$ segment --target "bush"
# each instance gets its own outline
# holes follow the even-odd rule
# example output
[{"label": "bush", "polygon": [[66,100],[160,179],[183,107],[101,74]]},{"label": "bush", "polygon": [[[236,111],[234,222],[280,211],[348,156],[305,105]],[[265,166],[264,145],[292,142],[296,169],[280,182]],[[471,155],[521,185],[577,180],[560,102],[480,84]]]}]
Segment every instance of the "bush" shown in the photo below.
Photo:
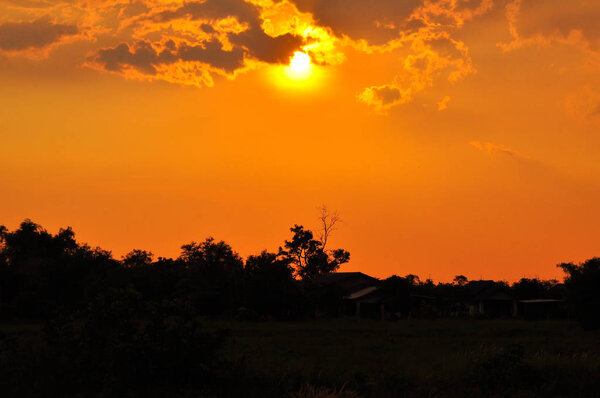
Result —
[{"label": "bush", "polygon": [[159,308],[148,306],[137,292],[131,289],[119,289],[110,291],[98,297],[82,315],[80,319],[55,319],[46,325],[42,339],[34,344],[7,342],[0,347],[1,388],[10,395],[31,396],[163,396],[168,393],[190,390],[204,391],[210,389],[211,375],[218,366],[217,351],[223,342],[224,333],[203,331],[194,317],[169,316]]}]

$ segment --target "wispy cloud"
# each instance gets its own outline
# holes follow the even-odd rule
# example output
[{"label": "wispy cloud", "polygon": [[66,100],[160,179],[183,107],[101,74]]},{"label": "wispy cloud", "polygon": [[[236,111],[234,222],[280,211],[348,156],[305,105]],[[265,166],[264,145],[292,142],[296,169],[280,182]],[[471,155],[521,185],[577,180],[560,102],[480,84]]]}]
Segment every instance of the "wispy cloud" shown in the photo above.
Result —
[{"label": "wispy cloud", "polygon": [[582,123],[590,123],[597,126],[600,126],[600,92],[594,90],[590,87],[585,87],[577,92],[567,96],[565,103],[566,110],[572,117]]},{"label": "wispy cloud", "polygon": [[443,99],[438,102],[438,110],[441,111],[447,109],[449,103],[451,99],[451,97],[447,96],[446,95]]},{"label": "wispy cloud", "polygon": [[517,159],[529,159],[529,157],[522,154],[512,149],[505,146],[489,142],[471,141],[469,144],[479,150],[486,153],[491,154],[496,154],[511,157]]}]

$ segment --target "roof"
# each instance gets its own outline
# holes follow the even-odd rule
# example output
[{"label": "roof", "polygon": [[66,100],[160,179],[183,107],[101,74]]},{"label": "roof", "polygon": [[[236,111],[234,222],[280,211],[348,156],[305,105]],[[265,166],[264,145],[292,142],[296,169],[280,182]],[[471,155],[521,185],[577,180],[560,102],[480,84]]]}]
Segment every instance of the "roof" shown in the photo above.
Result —
[{"label": "roof", "polygon": [[350,299],[348,300],[358,299],[368,295],[375,291],[379,290],[379,287],[375,286],[371,286],[360,290],[348,295],[343,298],[346,299]]},{"label": "roof", "polygon": [[378,281],[378,279],[365,274],[361,272],[331,272],[333,273],[328,273],[318,276],[314,281],[323,282],[338,281],[342,280],[353,279],[367,279],[373,281]]},{"label": "roof", "polygon": [[519,300],[520,303],[530,304],[539,303],[547,303],[558,302],[562,302],[565,300],[559,299],[529,299],[525,300]]},{"label": "roof", "polygon": [[412,294],[411,292],[410,297],[425,299],[434,300],[437,298],[434,296],[418,294]]},{"label": "roof", "polygon": [[320,276],[314,279],[313,283],[317,285],[337,288],[345,295],[349,295],[370,287],[373,287],[379,284],[379,280],[375,278],[360,272],[338,272],[336,273],[331,273]]}]

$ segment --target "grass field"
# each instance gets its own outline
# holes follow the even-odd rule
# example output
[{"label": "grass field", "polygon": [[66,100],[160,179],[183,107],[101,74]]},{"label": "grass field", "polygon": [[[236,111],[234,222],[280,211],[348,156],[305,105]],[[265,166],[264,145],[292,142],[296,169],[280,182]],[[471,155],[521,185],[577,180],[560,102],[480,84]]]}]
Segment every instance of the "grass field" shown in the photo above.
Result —
[{"label": "grass field", "polygon": [[[319,397],[384,397],[419,396],[442,397],[483,396],[564,397],[600,397],[600,332],[585,332],[573,323],[565,321],[474,320],[416,320],[385,322],[351,319],[339,319],[288,323],[264,322],[205,321],[206,329],[227,329],[228,338],[220,353],[221,360],[231,365],[233,375],[226,376],[240,384],[237,392],[226,396],[270,397],[289,396],[298,398]],[[4,324],[0,328],[4,335],[35,338],[41,327],[34,324]]]},{"label": "grass field", "polygon": [[[489,394],[535,396],[600,396],[600,333],[582,331],[576,324],[564,321],[533,322],[513,320],[416,320],[393,322],[384,322],[350,319],[341,319],[296,323],[252,323],[218,322],[211,326],[230,329],[230,339],[223,352],[224,357],[235,362],[243,361],[250,370],[277,380],[304,380],[310,383],[358,390],[369,396],[406,395],[461,396],[458,385],[465,387],[465,395],[481,395],[489,387]],[[445,388],[454,388],[455,392],[444,391]]]}]

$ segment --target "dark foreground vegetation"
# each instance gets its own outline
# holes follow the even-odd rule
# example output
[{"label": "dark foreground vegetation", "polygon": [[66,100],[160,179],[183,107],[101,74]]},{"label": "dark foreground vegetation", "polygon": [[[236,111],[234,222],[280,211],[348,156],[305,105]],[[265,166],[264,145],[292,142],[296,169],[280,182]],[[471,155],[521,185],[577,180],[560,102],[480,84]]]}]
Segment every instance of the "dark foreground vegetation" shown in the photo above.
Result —
[{"label": "dark foreground vegetation", "polygon": [[33,325],[4,325],[5,340],[19,345],[5,344],[2,353],[2,396],[133,397],[382,397],[597,397],[600,388],[600,333],[583,330],[566,321],[476,320],[408,320],[396,322],[382,322],[344,318],[298,322],[252,322],[204,320],[200,324],[174,317],[164,324],[132,326],[128,323],[99,325],[90,320],[44,327]]},{"label": "dark foreground vegetation", "polygon": [[516,283],[491,282],[495,292],[522,302],[565,303],[564,312],[555,313],[557,319],[533,322],[520,319],[473,319],[473,288],[482,284],[459,275],[452,283],[421,282],[415,274],[376,281],[377,302],[385,319],[400,319],[397,323],[344,317],[349,296],[332,284],[323,283],[341,264],[350,260],[348,251],[327,249],[328,215],[323,214],[324,228],[318,239],[301,226],[292,227],[292,238],[276,253],[263,252],[244,261],[225,243],[212,240],[184,245],[177,259],[155,258],[147,251],[135,250],[117,261],[109,252],[76,242],[72,229],[63,229],[54,235],[27,220],[14,232],[0,226],[0,391],[7,397],[320,397],[475,396],[597,396],[600,389],[600,336],[597,330],[600,326],[600,258],[580,264],[560,264],[566,275],[565,283],[524,279]]}]

